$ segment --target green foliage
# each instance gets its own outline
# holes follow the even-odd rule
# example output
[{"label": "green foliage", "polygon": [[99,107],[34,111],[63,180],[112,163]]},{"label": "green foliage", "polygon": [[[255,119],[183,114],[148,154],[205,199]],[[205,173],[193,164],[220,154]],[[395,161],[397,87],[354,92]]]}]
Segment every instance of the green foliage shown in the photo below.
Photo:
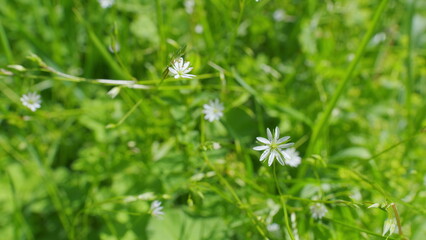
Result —
[{"label": "green foliage", "polygon": [[[422,240],[426,234],[426,166],[423,162],[426,157],[426,61],[426,4],[422,1],[352,0],[332,1],[208,0],[204,1],[174,0],[117,0],[110,8],[102,8],[98,1],[63,0],[58,1],[0,0],[0,213],[0,239],[254,239],[405,239]],[[266,137],[266,128],[274,129],[278,125],[282,135],[290,136],[302,158],[302,164],[296,168],[259,162],[260,153],[253,151],[258,136]],[[174,79],[167,68],[180,56],[191,63],[193,79]],[[204,119],[203,105],[216,98],[224,104],[224,115],[219,121],[209,122]],[[39,92],[42,100],[41,108],[34,112],[22,105],[20,97],[29,92]],[[385,220],[394,217],[402,231],[382,237]],[[313,219],[310,208],[316,203],[324,204],[328,211],[322,219]],[[154,200],[161,200],[164,214],[156,217],[150,206]],[[116,96],[112,98],[106,93],[114,88]]]}]

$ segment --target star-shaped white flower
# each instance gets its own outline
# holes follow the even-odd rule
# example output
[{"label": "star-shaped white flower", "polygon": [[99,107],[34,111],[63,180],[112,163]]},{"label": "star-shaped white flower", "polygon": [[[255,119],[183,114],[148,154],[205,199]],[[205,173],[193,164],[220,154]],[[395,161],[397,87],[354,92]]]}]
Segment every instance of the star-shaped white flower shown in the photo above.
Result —
[{"label": "star-shaped white flower", "polygon": [[151,215],[159,217],[161,217],[161,215],[164,215],[163,208],[161,205],[163,203],[160,201],[156,200],[154,201],[153,201],[150,207],[150,211]]},{"label": "star-shaped white flower", "polygon": [[301,164],[301,157],[299,156],[299,152],[294,148],[289,148],[284,150],[283,151],[289,156],[288,160],[286,157],[285,161],[285,165],[286,164],[292,167],[296,167]]},{"label": "star-shaped white flower", "polygon": [[40,95],[34,92],[32,93],[24,94],[20,99],[23,105],[27,107],[32,111],[34,112],[37,109],[41,107],[41,99]]},{"label": "star-shaped white flower", "polygon": [[319,219],[323,218],[328,211],[325,205],[321,203],[316,203],[312,205],[311,204],[310,209],[311,213],[313,218],[315,219]]},{"label": "star-shaped white flower", "polygon": [[174,78],[187,78],[189,79],[195,77],[195,75],[189,74],[188,73],[194,68],[190,67],[189,68],[190,62],[188,61],[186,62],[182,59],[184,58],[178,58],[173,61],[172,66],[168,68],[171,74],[174,75]]},{"label": "star-shaped white flower", "polygon": [[276,127],[273,135],[268,127],[267,130],[267,135],[268,139],[261,137],[255,138],[261,143],[265,145],[253,147],[253,150],[260,151],[264,151],[260,157],[260,162],[268,158],[268,166],[271,166],[275,158],[276,158],[281,165],[285,165],[285,160],[290,160],[290,156],[285,152],[283,150],[294,145],[294,143],[286,143],[291,137],[287,136],[280,138],[279,136],[280,132],[278,127]]},{"label": "star-shaped white flower", "polygon": [[204,104],[203,107],[203,112],[205,115],[205,117],[204,118],[210,122],[212,122],[216,120],[219,120],[223,115],[224,107],[222,103],[217,99],[209,101],[209,104]]}]

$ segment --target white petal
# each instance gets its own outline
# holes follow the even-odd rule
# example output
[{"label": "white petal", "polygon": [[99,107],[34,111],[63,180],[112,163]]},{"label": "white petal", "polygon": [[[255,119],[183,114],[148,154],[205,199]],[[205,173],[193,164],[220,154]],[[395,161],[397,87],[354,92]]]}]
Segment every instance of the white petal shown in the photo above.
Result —
[{"label": "white petal", "polygon": [[265,160],[265,159],[268,155],[270,153],[270,149],[265,150],[261,155],[260,160],[261,161]]},{"label": "white petal", "polygon": [[269,156],[268,162],[268,166],[271,166],[275,157],[275,151],[272,151],[270,155]]},{"label": "white petal", "polygon": [[289,136],[285,136],[285,137],[279,139],[276,143],[279,144],[288,140],[289,139],[291,138]]},{"label": "white petal", "polygon": [[278,141],[280,132],[278,127],[275,128],[274,136],[274,140],[275,142]]},{"label": "white petal", "polygon": [[294,145],[294,143],[288,143],[284,144],[278,145],[278,148],[282,149],[280,148],[286,148],[290,147]]},{"label": "white petal", "polygon": [[282,165],[284,166],[285,164],[283,160],[283,158],[282,154],[278,153],[276,154],[278,162]]},{"label": "white petal", "polygon": [[291,160],[291,156],[286,153],[285,151],[281,151],[281,152],[285,159],[290,161]]},{"label": "white petal", "polygon": [[269,128],[267,128],[267,136],[270,141],[272,141],[272,134]]},{"label": "white petal", "polygon": [[268,145],[272,143],[267,139],[262,137],[257,137],[256,139],[260,142],[265,144],[269,144]]},{"label": "white petal", "polygon": [[269,146],[265,146],[267,145],[263,146],[259,146],[253,147],[253,150],[260,151],[261,151],[265,150],[269,148]]}]

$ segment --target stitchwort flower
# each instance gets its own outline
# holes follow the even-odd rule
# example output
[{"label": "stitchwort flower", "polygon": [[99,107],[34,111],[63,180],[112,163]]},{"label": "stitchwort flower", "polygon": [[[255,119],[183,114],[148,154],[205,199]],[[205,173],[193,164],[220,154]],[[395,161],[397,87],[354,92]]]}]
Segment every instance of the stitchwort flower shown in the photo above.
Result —
[{"label": "stitchwort flower", "polygon": [[288,160],[286,157],[285,161],[285,165],[286,164],[292,167],[296,167],[301,164],[301,159],[299,155],[299,152],[294,148],[289,148],[282,151],[287,154],[289,156]]},{"label": "stitchwort flower", "polygon": [[204,118],[210,122],[212,122],[216,120],[219,120],[223,115],[224,107],[222,103],[217,99],[209,101],[209,104],[204,104],[203,107],[203,112],[205,115],[205,117]]},{"label": "stitchwort flower", "polygon": [[161,217],[161,215],[164,215],[163,208],[161,205],[163,203],[160,201],[156,200],[154,201],[153,201],[150,207],[150,211],[151,215],[158,217]]},{"label": "stitchwort flower", "polygon": [[23,105],[27,107],[32,111],[34,112],[37,109],[41,107],[41,99],[40,95],[34,92],[32,93],[24,94],[20,99]]},{"label": "stitchwort flower", "polygon": [[291,137],[287,136],[280,138],[279,136],[280,132],[278,127],[276,127],[273,135],[269,128],[267,128],[267,135],[268,139],[261,137],[255,138],[261,143],[265,145],[253,147],[253,150],[260,151],[264,151],[260,157],[260,161],[264,161],[268,157],[268,166],[271,166],[275,158],[276,158],[281,165],[286,165],[285,161],[290,161],[290,156],[283,150],[294,145],[294,143],[286,143]]},{"label": "stitchwort flower", "polygon": [[173,61],[172,66],[168,68],[171,74],[174,75],[174,78],[187,78],[189,79],[195,77],[195,75],[189,74],[188,73],[194,68],[190,67],[189,68],[190,62],[187,61],[186,63],[183,59],[184,58],[178,58]]},{"label": "stitchwort flower", "polygon": [[319,219],[323,218],[328,211],[325,205],[321,203],[316,203],[312,205],[311,204],[310,209],[311,213],[313,218],[315,219]]}]

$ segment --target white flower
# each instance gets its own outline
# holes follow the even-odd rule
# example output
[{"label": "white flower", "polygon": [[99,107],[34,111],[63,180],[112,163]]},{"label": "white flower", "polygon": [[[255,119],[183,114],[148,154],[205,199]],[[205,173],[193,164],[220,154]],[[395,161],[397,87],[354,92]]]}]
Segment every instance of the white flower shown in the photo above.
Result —
[{"label": "white flower", "polygon": [[161,205],[161,201],[156,200],[154,201],[153,201],[151,205],[150,210],[151,215],[159,217],[162,215],[164,215],[164,212],[162,211],[163,207]]},{"label": "white flower", "polygon": [[268,225],[267,226],[267,230],[270,232],[276,232],[280,230],[280,228],[279,224],[275,223],[273,223]]},{"label": "white flower", "polygon": [[209,101],[209,104],[204,104],[203,107],[203,112],[205,115],[205,119],[211,122],[216,121],[214,120],[219,120],[223,115],[224,105],[217,99]]},{"label": "white flower", "polygon": [[388,231],[390,236],[391,235],[395,232],[397,224],[397,223],[395,218],[387,218],[384,223],[383,231],[382,236],[386,235],[386,234]]},{"label": "white flower", "polygon": [[289,156],[288,160],[286,157],[285,161],[285,165],[286,164],[292,167],[296,167],[301,164],[301,159],[299,155],[299,152],[294,148],[289,148],[284,150],[283,151]]},{"label": "white flower", "polygon": [[108,8],[112,6],[114,4],[114,0],[98,0],[98,1],[102,8]]},{"label": "white flower", "polygon": [[199,34],[203,33],[204,30],[202,25],[201,24],[197,24],[195,27],[195,29],[194,29],[197,34]]},{"label": "white flower", "polygon": [[280,22],[284,20],[286,16],[286,14],[284,10],[282,9],[276,9],[278,10],[274,11],[273,16],[274,20],[278,22]]},{"label": "white flower", "polygon": [[187,78],[189,79],[195,77],[195,75],[189,74],[188,73],[194,68],[190,67],[189,68],[190,62],[187,61],[186,63],[183,59],[184,58],[178,58],[173,61],[172,66],[168,68],[170,72],[170,73],[174,75],[174,78]]},{"label": "white flower", "polygon": [[268,166],[271,166],[275,158],[276,158],[281,165],[285,165],[285,161],[290,161],[290,156],[282,150],[291,146],[295,143],[284,143],[291,138],[287,136],[280,138],[279,137],[280,132],[278,127],[276,127],[273,135],[268,127],[267,130],[267,135],[268,139],[261,137],[256,138],[259,142],[265,144],[262,146],[257,146],[253,148],[253,150],[260,151],[264,151],[260,157],[260,162],[268,158]]},{"label": "white flower", "polygon": [[316,219],[320,219],[325,216],[325,215],[328,211],[325,205],[321,203],[316,203],[312,205],[311,204],[310,209],[311,213],[313,218]]},{"label": "white flower", "polygon": [[41,99],[40,95],[34,92],[35,93],[32,93],[24,94],[20,99],[23,105],[27,107],[32,111],[34,112],[37,109],[41,107]]},{"label": "white flower", "polygon": [[194,9],[195,1],[193,0],[187,0],[184,2],[185,10],[188,14],[192,14]]}]

